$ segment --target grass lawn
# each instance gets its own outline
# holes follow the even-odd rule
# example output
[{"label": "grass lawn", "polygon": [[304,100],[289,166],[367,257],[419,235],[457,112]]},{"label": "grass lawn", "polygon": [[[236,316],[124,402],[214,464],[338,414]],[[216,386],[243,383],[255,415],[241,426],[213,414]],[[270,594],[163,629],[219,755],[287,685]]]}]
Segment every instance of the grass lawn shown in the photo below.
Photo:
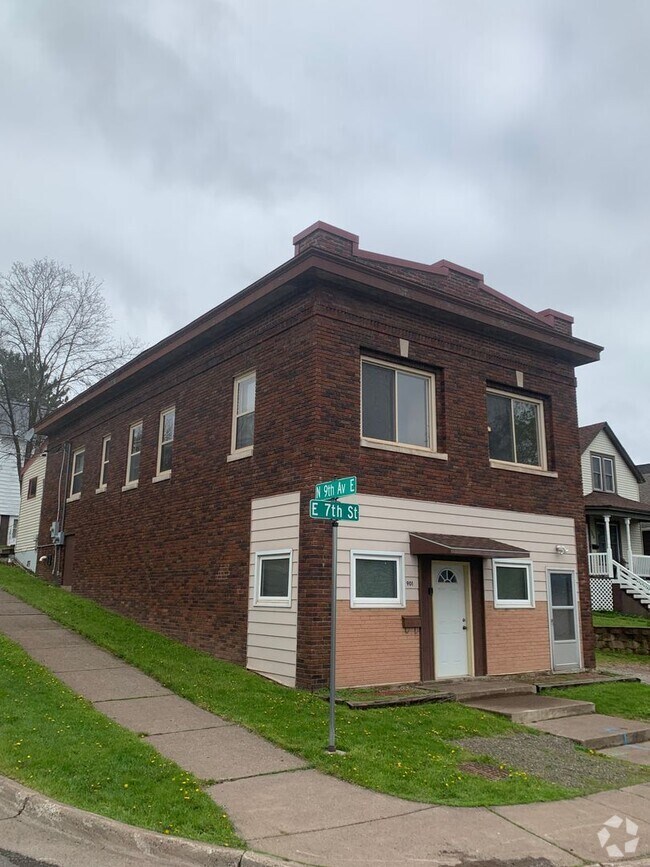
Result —
[{"label": "grass lawn", "polygon": [[226,816],[201,788],[197,779],[157,753],[149,744],[96,711],[91,704],[79,697],[33,660],[17,645],[0,634],[0,772],[56,799],[111,818],[156,831],[229,846],[243,846]]},{"label": "grass lawn", "polygon": [[650,720],[650,685],[639,683],[602,683],[593,685],[559,689],[545,690],[543,694],[560,696],[572,699],[590,701],[594,702],[597,713],[641,720]]},{"label": "grass lawn", "polygon": [[[522,730],[504,719],[453,703],[354,711],[344,706],[337,707],[337,744],[346,754],[329,755],[324,751],[328,738],[328,706],[320,697],[268,681],[240,667],[216,659],[142,627],[89,601],[51,586],[16,569],[0,566],[0,586],[157,679],[160,683],[198,705],[242,725],[307,760],[315,768],[366,787],[412,800],[462,806],[523,803],[568,797],[584,793],[585,789],[565,788],[512,768],[504,779],[491,779],[461,767],[467,762],[479,759],[458,746],[455,741],[473,736],[496,736]],[[630,783],[650,779],[650,771],[630,768]]]},{"label": "grass lawn", "polygon": [[650,628],[650,616],[646,617],[624,614],[617,612],[593,612],[593,626],[631,627],[641,627]]},{"label": "grass lawn", "polygon": [[608,666],[614,667],[620,665],[650,666],[650,655],[646,654],[635,653],[630,651],[598,650],[596,653],[597,664],[598,668],[607,670]]}]

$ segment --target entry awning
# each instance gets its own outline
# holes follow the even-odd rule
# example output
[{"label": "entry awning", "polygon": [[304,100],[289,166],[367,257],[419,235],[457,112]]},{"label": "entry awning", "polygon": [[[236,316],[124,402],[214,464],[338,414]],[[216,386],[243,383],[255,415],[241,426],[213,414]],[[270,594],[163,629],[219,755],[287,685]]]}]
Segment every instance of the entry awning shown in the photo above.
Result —
[{"label": "entry awning", "polygon": [[530,557],[529,551],[488,538],[482,537],[472,537],[442,534],[416,533],[410,533],[410,553],[415,554],[427,554],[441,556],[479,557],[483,558],[500,557]]}]

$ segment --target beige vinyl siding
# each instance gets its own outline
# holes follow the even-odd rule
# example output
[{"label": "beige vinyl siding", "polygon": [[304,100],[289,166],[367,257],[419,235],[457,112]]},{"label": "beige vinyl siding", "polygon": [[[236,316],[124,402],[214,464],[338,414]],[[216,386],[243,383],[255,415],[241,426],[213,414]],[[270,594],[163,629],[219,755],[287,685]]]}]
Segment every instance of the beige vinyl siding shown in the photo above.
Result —
[{"label": "beige vinyl siding", "polygon": [[[337,596],[339,600],[349,600],[350,586],[350,550],[366,550],[404,553],[404,558],[407,602],[418,599],[418,568],[417,557],[409,553],[409,533],[418,531],[468,536],[486,537],[522,548],[530,552],[533,563],[536,600],[546,601],[546,572],[547,568],[576,570],[577,564],[574,520],[570,518],[464,506],[450,504],[359,494],[354,500],[359,503],[361,519],[358,523],[339,523],[338,579]],[[492,562],[484,559],[485,595],[487,600],[492,600]],[[568,548],[568,553],[562,556],[555,551],[558,544]]]},{"label": "beige vinyl siding", "polygon": [[[27,566],[29,561],[29,568],[35,571],[38,539],[45,472],[47,459],[46,455],[41,455],[32,462],[24,475],[21,494],[19,518],[15,546],[15,556],[23,565]],[[27,499],[29,480],[35,477],[38,479],[36,497]]]},{"label": "beige vinyl siding", "polygon": [[593,492],[590,456],[591,452],[614,457],[615,475],[616,493],[624,498],[640,501],[639,484],[605,431],[603,429],[594,439],[588,448],[583,452],[581,460],[584,496]]},{"label": "beige vinyl siding", "polygon": [[[251,532],[247,649],[247,668],[290,686],[295,686],[296,669],[299,524],[300,492],[294,492],[266,498],[254,499],[251,505]],[[292,550],[291,603],[290,607],[255,605],[255,573],[257,552]]]},{"label": "beige vinyl siding", "polygon": [[[630,535],[633,554],[638,555],[643,555],[643,544],[641,528],[641,523],[632,520],[630,527]],[[624,544],[627,545],[627,540],[625,537]],[[623,530],[625,533],[625,528],[623,524]]]}]

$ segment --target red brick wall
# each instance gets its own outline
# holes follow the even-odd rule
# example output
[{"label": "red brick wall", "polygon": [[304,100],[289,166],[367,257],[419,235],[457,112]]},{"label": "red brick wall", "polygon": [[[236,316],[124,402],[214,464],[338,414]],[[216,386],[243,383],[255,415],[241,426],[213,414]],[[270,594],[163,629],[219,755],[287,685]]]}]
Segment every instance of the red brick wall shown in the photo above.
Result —
[{"label": "red brick wall", "polygon": [[487,668],[488,675],[499,675],[535,671],[548,671],[551,667],[549,635],[548,611],[546,603],[537,601],[535,608],[518,610],[508,609],[495,609],[491,603],[487,603],[485,611],[486,619]]},{"label": "red brick wall", "polygon": [[[76,534],[72,589],[183,641],[239,663],[245,661],[250,510],[250,498],[300,489],[307,503],[315,481],[355,473],[364,492],[572,517],[576,522],[583,616],[583,638],[587,665],[593,660],[574,378],[572,366],[537,352],[464,330],[450,318],[429,318],[406,301],[382,304],[354,288],[350,290],[324,285],[297,290],[280,308],[213,340],[202,348],[82,416],[51,437],[41,528],[41,544],[48,543],[48,528],[55,515],[59,460],[55,449],[64,441],[87,448],[82,500],[67,506],[66,532]],[[437,373],[438,443],[448,462],[363,448],[359,444],[360,406],[360,356],[361,352],[425,367]],[[515,370],[523,371],[525,389],[544,398],[549,461],[558,479],[491,469],[488,462],[485,383],[515,388]],[[316,687],[327,680],[329,641],[330,532],[325,522],[310,521],[304,508],[301,517],[297,684]],[[230,443],[233,376],[256,367],[258,371],[254,457],[226,464]],[[177,410],[172,480],[154,484],[159,412],[175,401]],[[129,423],[145,418],[140,488],[123,493]],[[102,435],[113,436],[108,492],[96,496]],[[399,359],[399,337],[410,340],[410,360]],[[477,286],[467,279],[464,293]]]}]

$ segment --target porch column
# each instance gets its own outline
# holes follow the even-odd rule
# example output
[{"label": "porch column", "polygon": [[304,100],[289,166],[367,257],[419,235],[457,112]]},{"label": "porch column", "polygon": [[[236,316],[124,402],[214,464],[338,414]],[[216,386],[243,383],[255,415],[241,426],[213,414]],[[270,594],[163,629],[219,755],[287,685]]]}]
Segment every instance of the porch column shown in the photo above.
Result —
[{"label": "porch column", "polygon": [[630,518],[625,518],[626,537],[627,547],[627,555],[628,563],[627,567],[630,571],[634,571],[633,564],[633,556],[631,539],[630,526]]},{"label": "porch column", "polygon": [[610,528],[610,516],[606,514],[603,517],[605,526],[606,542],[606,551],[607,559],[608,577],[613,578],[612,552]]}]

